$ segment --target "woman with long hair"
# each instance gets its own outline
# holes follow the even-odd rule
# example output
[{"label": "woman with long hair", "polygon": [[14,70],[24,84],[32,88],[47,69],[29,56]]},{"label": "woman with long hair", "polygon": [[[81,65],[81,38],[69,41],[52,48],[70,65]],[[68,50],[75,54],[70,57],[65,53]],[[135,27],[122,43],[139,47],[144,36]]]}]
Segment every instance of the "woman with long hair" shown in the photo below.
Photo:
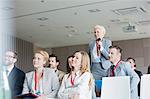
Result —
[{"label": "woman with long hair", "polygon": [[65,75],[62,82],[61,86],[58,93],[58,98],[63,99],[92,99],[92,84],[93,80],[92,76],[90,72],[90,65],[89,58],[88,54],[84,51],[78,51],[74,53],[71,64],[71,69],[70,73]]}]

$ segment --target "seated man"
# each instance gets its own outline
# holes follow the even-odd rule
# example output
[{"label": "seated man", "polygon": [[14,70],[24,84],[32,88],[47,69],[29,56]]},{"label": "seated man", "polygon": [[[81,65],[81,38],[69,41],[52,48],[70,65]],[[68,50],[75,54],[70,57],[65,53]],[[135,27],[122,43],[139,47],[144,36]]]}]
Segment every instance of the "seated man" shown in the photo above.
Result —
[{"label": "seated man", "polygon": [[23,85],[25,77],[25,73],[21,70],[15,66],[15,64],[17,61],[17,53],[12,51],[7,51],[5,54],[4,64],[8,67],[6,67],[6,71],[8,78],[8,80],[12,95],[13,98],[17,97],[15,96],[21,94],[23,89]]},{"label": "seated man", "polygon": [[130,64],[127,62],[121,61],[121,55],[122,49],[120,47],[116,46],[110,46],[109,49],[109,60],[112,64],[112,65],[108,70],[108,76],[130,76],[131,92],[131,99],[138,99],[138,95],[137,88],[139,82],[139,78],[136,72],[132,70]]}]

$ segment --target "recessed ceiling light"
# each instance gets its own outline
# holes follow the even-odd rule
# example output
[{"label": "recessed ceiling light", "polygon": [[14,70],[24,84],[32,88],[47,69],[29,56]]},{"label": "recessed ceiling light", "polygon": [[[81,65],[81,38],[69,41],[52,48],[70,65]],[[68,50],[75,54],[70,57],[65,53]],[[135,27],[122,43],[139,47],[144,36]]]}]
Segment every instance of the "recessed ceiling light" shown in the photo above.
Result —
[{"label": "recessed ceiling light", "polygon": [[65,26],[65,28],[70,29],[75,28],[72,26]]},{"label": "recessed ceiling light", "polygon": [[98,9],[92,9],[88,10],[90,13],[100,12],[102,10]]},{"label": "recessed ceiling light", "polygon": [[45,17],[40,17],[42,18],[36,18],[41,21],[45,21],[49,19]]},{"label": "recessed ceiling light", "polygon": [[76,30],[71,30],[71,32],[76,32]]},{"label": "recessed ceiling light", "polygon": [[120,20],[118,19],[111,19],[113,20],[109,20],[114,23],[120,22]]},{"label": "recessed ceiling light", "polygon": [[47,26],[42,24],[39,26],[42,27]]}]

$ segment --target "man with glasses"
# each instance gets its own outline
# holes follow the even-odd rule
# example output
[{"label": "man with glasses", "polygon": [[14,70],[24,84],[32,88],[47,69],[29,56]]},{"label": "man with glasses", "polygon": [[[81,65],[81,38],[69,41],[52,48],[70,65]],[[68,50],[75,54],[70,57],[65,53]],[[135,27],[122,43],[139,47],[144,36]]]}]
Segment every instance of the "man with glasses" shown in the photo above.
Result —
[{"label": "man with glasses", "polygon": [[15,96],[21,94],[23,89],[23,85],[25,77],[25,73],[15,66],[15,64],[17,60],[17,53],[12,51],[7,51],[5,54],[4,61],[5,66],[6,64],[6,73],[8,77],[8,80],[12,95],[12,98],[15,98]]}]

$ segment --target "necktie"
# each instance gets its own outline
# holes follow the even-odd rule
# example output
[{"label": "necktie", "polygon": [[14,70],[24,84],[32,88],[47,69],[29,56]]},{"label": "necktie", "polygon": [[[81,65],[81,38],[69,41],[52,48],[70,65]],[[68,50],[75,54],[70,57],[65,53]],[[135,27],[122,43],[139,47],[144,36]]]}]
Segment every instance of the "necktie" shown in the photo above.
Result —
[{"label": "necktie", "polygon": [[111,76],[115,76],[115,74],[114,69],[115,65],[113,65],[109,68],[111,68]]}]

